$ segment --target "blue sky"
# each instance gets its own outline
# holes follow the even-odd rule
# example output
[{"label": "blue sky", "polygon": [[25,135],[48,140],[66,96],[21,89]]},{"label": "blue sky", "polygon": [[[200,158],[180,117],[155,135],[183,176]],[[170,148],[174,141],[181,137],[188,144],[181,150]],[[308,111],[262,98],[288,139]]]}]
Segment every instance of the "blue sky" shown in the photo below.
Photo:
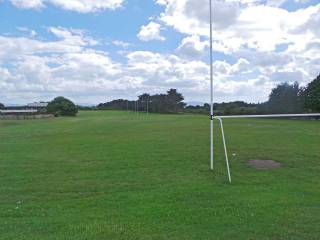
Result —
[{"label": "blue sky", "polygon": [[93,37],[106,42],[114,40],[120,40],[134,44],[134,49],[140,49],[163,52],[173,52],[180,41],[182,37],[169,28],[163,31],[163,35],[171,40],[164,44],[161,42],[140,42],[136,35],[139,31],[141,26],[149,23],[152,16],[156,17],[160,14],[164,7],[158,5],[151,1],[131,0],[125,2],[119,10],[110,10],[89,14],[85,14],[72,11],[64,11],[57,7],[50,5],[41,10],[20,9],[14,6],[8,1],[3,2],[0,9],[1,20],[0,25],[2,35],[6,33],[23,36],[24,33],[17,29],[18,26],[35,30],[42,38],[50,40],[55,36],[50,35],[46,29],[51,26],[58,26],[66,28],[82,29],[87,31]]},{"label": "blue sky", "polygon": [[[1,0],[0,6],[0,101],[8,104],[50,100],[56,96],[62,95],[70,98],[80,104],[94,104],[117,98],[126,98],[133,99],[144,92],[153,93],[164,92],[170,88],[177,88],[185,97],[188,102],[207,102],[209,98],[208,27],[208,0],[69,0]],[[239,100],[251,102],[261,102],[267,100],[269,92],[275,85],[285,81],[291,82],[298,81],[301,85],[305,85],[320,73],[320,30],[320,0],[214,0],[214,93],[216,102]]]}]

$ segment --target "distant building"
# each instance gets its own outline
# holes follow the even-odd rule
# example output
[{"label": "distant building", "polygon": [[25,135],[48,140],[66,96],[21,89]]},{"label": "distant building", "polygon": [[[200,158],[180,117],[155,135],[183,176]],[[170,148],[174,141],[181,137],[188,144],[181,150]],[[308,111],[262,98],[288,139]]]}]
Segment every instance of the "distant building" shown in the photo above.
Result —
[{"label": "distant building", "polygon": [[41,109],[9,109],[5,110],[0,110],[0,120],[20,120],[31,119],[35,119],[50,118],[55,116],[52,114],[41,113]]},{"label": "distant building", "polygon": [[51,114],[47,114],[46,107],[47,109],[48,103],[46,102],[33,102],[35,103],[31,103],[24,106],[8,107],[5,108],[5,110],[0,110],[0,119],[34,119],[52,117],[52,115]]},{"label": "distant building", "polygon": [[0,114],[3,115],[32,115],[38,113],[38,110],[34,109],[31,109],[27,110],[0,110]]},{"label": "distant building", "polygon": [[35,103],[31,103],[27,104],[27,108],[42,109],[47,107],[48,105],[48,103],[46,102],[33,102]]},{"label": "distant building", "polygon": [[30,110],[22,109],[12,109],[8,110],[0,110],[0,119],[18,119],[16,120],[23,119],[30,119],[35,118],[38,112],[38,110],[34,109],[28,109]]}]

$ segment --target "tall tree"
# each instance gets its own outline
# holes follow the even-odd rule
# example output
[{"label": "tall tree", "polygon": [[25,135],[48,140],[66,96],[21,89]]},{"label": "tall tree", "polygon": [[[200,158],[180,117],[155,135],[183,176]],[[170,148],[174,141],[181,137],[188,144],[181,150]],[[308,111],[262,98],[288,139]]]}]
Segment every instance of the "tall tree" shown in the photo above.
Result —
[{"label": "tall tree", "polygon": [[308,85],[303,91],[304,105],[305,108],[314,112],[320,112],[320,74],[317,78],[310,83]]},{"label": "tall tree", "polygon": [[[141,94],[143,95],[138,96],[138,101],[139,111],[145,111],[148,104],[148,109],[150,112],[163,113],[176,113],[181,111],[185,108],[185,103],[183,102],[184,98],[182,94],[178,93],[176,89],[171,89],[167,91],[167,94],[159,94],[151,95],[147,93]],[[129,106],[129,109],[135,109],[136,105],[135,101],[131,101],[120,99],[109,102],[102,103],[97,106],[98,109],[110,109],[122,110],[127,109],[127,106]]]},{"label": "tall tree", "polygon": [[183,98],[182,94],[178,93],[176,89],[169,89],[171,90],[167,91],[167,102],[168,112],[175,113],[182,111],[185,106],[185,103],[183,103],[184,97]]},{"label": "tall tree", "polygon": [[5,105],[1,103],[0,104],[0,109],[4,109],[5,107]]},{"label": "tall tree", "polygon": [[151,98],[150,110],[151,112],[162,113],[166,113],[168,112],[167,99],[167,95],[163,94],[155,94],[157,95],[152,95]]},{"label": "tall tree", "polygon": [[139,110],[142,111],[146,111],[148,107],[148,110],[150,110],[151,97],[150,94],[145,93],[143,94],[139,96],[138,95],[139,103]]},{"label": "tall tree", "polygon": [[300,89],[299,85],[296,81],[295,83],[291,85],[287,83],[284,83],[280,84],[275,88],[274,88],[269,96],[269,100],[265,105],[266,111],[272,113],[297,113],[303,110],[302,109],[300,98]]},{"label": "tall tree", "polygon": [[125,110],[129,109],[133,110],[132,107],[133,105],[134,107],[134,102],[132,101],[122,99],[118,99],[116,100],[112,100],[114,101],[104,103],[100,103],[97,107],[98,109],[113,110]]}]

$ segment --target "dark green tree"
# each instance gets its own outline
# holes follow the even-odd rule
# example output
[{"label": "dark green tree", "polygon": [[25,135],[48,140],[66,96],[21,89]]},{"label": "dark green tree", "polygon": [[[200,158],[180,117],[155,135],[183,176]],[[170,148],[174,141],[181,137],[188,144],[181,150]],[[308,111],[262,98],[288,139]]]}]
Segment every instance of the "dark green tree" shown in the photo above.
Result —
[{"label": "dark green tree", "polygon": [[1,103],[0,104],[0,109],[4,109],[5,107],[5,105]]},{"label": "dark green tree", "polygon": [[143,94],[139,96],[138,95],[139,106],[138,104],[139,108],[139,111],[147,111],[147,107],[149,112],[151,104],[151,98],[150,94],[145,93]]},{"label": "dark green tree", "polygon": [[135,104],[133,103],[135,102],[122,99],[118,99],[116,100],[112,100],[114,101],[104,103],[100,103],[97,107],[98,109],[105,110],[123,110],[132,109],[132,106]]},{"label": "dark green tree", "polygon": [[104,103],[100,103],[96,108],[103,110],[123,110],[127,109],[132,110],[136,110],[137,105],[139,107],[138,111],[146,111],[147,107],[149,112],[162,113],[177,113],[182,111],[185,107],[185,103],[183,102],[184,98],[182,94],[178,93],[176,89],[171,89],[167,91],[167,94],[159,94],[151,95],[147,93],[141,94],[143,95],[138,96],[138,101],[131,101],[120,99],[109,102]]},{"label": "dark green tree", "polygon": [[47,112],[50,113],[55,114],[55,116],[76,116],[77,112],[78,114],[78,109],[74,103],[68,99],[67,99],[63,97],[57,97],[48,104],[47,108]]},{"label": "dark green tree", "polygon": [[302,96],[303,94],[304,106],[305,108],[310,111],[315,112],[320,112],[320,74],[317,78],[310,83],[308,85],[303,91]]},{"label": "dark green tree", "polygon": [[296,81],[295,83],[291,85],[287,83],[283,83],[274,88],[269,96],[269,99],[267,103],[263,105],[265,111],[271,113],[288,113],[286,114],[294,113],[298,113],[302,111],[302,102],[300,98],[300,94],[301,90],[298,83]]},{"label": "dark green tree", "polygon": [[168,113],[167,99],[167,95],[165,94],[155,94],[157,95],[152,95],[150,99],[151,102],[150,107],[150,112],[163,113]]},{"label": "dark green tree", "polygon": [[167,111],[171,113],[175,113],[179,112],[183,110],[185,106],[185,103],[183,103],[184,98],[182,94],[178,93],[176,89],[169,89],[171,90],[167,91],[167,107],[168,107]]}]

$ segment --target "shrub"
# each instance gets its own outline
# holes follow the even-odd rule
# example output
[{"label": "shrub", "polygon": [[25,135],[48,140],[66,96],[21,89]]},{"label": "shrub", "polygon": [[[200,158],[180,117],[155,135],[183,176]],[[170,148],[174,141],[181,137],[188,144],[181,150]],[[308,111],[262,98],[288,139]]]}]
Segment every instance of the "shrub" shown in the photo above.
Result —
[{"label": "shrub", "polygon": [[78,109],[74,103],[68,99],[67,99],[63,97],[57,97],[48,104],[47,108],[47,112],[50,113],[54,114],[56,116],[76,116],[78,112]]}]

